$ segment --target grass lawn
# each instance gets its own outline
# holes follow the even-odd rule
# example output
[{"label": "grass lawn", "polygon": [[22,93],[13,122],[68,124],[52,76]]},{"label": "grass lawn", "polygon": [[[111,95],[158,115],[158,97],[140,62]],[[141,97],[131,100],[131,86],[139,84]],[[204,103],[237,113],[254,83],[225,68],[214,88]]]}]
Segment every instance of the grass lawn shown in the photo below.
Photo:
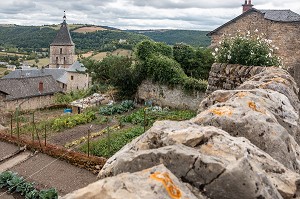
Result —
[{"label": "grass lawn", "polygon": [[[38,60],[40,61],[37,63],[38,67],[40,67],[48,65],[50,61],[49,58],[43,58]],[[30,65],[36,64],[35,61],[36,60],[26,60],[26,62]]]}]

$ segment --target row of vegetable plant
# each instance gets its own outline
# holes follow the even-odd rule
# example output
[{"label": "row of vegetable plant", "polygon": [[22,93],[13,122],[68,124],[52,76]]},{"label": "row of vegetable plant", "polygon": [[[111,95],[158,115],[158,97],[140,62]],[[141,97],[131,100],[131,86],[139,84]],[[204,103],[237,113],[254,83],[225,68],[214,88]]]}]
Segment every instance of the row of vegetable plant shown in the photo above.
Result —
[{"label": "row of vegetable plant", "polygon": [[34,183],[26,182],[26,181],[23,177],[19,176],[17,175],[19,174],[10,171],[6,171],[1,173],[0,174],[0,188],[5,188],[11,193],[18,193],[23,196],[27,199],[56,199],[58,198],[58,194],[56,190],[57,189],[52,188],[50,189],[38,190],[34,187]]}]

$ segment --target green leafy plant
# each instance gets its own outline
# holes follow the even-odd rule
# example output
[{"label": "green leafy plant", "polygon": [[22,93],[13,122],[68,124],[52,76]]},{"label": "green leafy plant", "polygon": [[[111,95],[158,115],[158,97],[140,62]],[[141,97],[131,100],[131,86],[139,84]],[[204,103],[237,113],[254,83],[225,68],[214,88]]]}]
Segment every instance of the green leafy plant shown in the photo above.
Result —
[{"label": "green leafy plant", "polygon": [[275,55],[275,51],[279,49],[273,45],[272,46],[272,41],[263,38],[263,35],[256,34],[252,36],[249,31],[247,35],[239,35],[235,37],[230,38],[226,38],[220,43],[220,47],[215,49],[214,55],[215,55],[217,61],[221,63],[238,64],[249,66],[253,65],[256,66],[279,66],[281,61],[280,58]]},{"label": "green leafy plant", "polygon": [[131,100],[126,100],[124,101],[123,101],[119,104],[112,105],[108,105],[100,108],[99,111],[100,114],[103,115],[110,115],[119,114],[133,110],[135,106],[133,101]]},{"label": "green leafy plant", "polygon": [[[144,132],[143,127],[139,126],[137,126],[127,129],[123,129],[115,132],[111,134],[109,138],[107,137],[98,141],[95,141],[91,143],[91,153],[94,155],[102,157],[110,157],[118,151],[129,142]],[[87,144],[84,144],[80,149],[81,151],[86,152],[87,152]]]},{"label": "green leafy plant", "polygon": [[67,128],[71,128],[77,125],[84,124],[88,123],[92,121],[97,118],[96,117],[95,112],[91,111],[88,111],[80,114],[69,116],[64,117],[55,119],[51,127],[53,130],[58,131]]},{"label": "green leafy plant", "polygon": [[43,190],[42,189],[39,193],[39,198],[42,199],[57,199],[58,197],[58,195],[56,189],[52,188],[51,189]]},{"label": "green leafy plant", "polygon": [[38,199],[39,195],[39,191],[38,191],[35,189],[31,191],[26,193],[25,195],[25,199]]},{"label": "green leafy plant", "polygon": [[8,186],[8,182],[16,175],[12,172],[10,171],[4,171],[6,172],[2,172],[0,175],[0,188],[2,188]]}]

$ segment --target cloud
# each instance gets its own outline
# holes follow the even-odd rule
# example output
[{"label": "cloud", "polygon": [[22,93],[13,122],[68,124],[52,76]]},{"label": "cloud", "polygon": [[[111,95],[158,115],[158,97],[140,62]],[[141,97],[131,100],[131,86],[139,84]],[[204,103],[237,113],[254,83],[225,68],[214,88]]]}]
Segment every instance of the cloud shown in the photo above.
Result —
[{"label": "cloud", "polygon": [[[132,29],[132,28],[139,29],[167,28],[178,29],[187,29],[212,30],[242,13],[242,5],[245,0],[213,0],[209,1],[205,0],[63,0],[4,0],[0,2],[0,23],[10,23],[22,25],[32,25],[55,24],[61,23],[64,9],[66,10],[68,23],[76,23],[102,25],[112,26],[117,28]],[[291,9],[296,12],[300,13],[300,2],[293,0],[281,1],[283,0],[274,0],[270,1],[264,0],[251,0],[257,9]]]}]

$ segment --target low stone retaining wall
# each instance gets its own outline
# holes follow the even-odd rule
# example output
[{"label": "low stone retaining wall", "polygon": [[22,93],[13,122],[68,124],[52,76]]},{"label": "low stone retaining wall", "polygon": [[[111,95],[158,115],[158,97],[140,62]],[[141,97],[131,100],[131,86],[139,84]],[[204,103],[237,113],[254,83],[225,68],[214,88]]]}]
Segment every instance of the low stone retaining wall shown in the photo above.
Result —
[{"label": "low stone retaining wall", "polygon": [[162,85],[154,83],[148,80],[142,82],[138,89],[137,95],[138,95],[139,100],[146,101],[151,101],[153,104],[158,105],[163,107],[166,106],[173,108],[184,109],[197,110],[199,105],[203,98],[204,98],[205,94],[204,92],[196,92],[188,94],[184,90],[179,87],[171,88],[165,85]]}]

